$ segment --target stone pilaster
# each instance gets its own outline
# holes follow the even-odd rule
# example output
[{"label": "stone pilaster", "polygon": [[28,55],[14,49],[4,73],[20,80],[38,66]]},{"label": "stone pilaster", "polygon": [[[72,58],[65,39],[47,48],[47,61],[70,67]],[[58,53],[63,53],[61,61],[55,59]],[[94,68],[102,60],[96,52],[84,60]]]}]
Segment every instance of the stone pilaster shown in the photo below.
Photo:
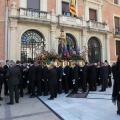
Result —
[{"label": "stone pilaster", "polygon": [[17,34],[16,36],[17,32],[17,20],[11,20],[10,25],[10,36],[8,44],[9,44],[9,51],[8,49],[9,55],[9,59],[12,60],[16,61],[18,49],[17,51]]},{"label": "stone pilaster", "polygon": [[50,46],[50,51],[55,51],[57,54],[58,41],[56,38],[56,25],[55,24],[51,24],[51,33]]}]

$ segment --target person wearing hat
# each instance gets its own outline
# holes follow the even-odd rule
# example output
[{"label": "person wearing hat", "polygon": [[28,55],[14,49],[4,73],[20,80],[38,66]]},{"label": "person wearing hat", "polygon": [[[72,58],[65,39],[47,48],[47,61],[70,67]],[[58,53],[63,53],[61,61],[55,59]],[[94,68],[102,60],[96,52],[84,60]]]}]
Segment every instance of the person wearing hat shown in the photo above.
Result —
[{"label": "person wearing hat", "polygon": [[6,104],[11,105],[15,104],[14,103],[14,95],[13,94],[15,89],[15,99],[16,103],[19,103],[19,94],[18,87],[20,80],[21,74],[19,68],[17,68],[15,62],[14,61],[10,61],[10,67],[7,72],[6,76],[8,79],[8,87],[10,94],[10,102]]}]

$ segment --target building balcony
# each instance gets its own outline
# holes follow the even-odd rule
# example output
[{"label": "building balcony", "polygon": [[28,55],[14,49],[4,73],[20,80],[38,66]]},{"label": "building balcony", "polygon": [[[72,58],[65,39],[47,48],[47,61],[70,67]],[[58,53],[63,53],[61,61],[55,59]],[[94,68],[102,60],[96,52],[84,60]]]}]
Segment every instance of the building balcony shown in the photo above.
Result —
[{"label": "building balcony", "polygon": [[39,21],[50,22],[51,18],[50,13],[36,10],[32,9],[30,9],[20,8],[19,11],[19,18],[24,18],[25,19],[38,21],[37,20]]},{"label": "building balcony", "polygon": [[63,15],[59,15],[58,17],[58,21],[59,25],[73,27],[83,27],[84,26],[84,22],[82,18],[78,17],[67,16]]},{"label": "building balcony", "polygon": [[87,25],[89,28],[90,29],[98,30],[101,31],[99,30],[104,31],[109,31],[109,25],[108,27],[107,23],[103,22],[104,23],[100,22],[93,21],[89,20],[91,21],[87,21]]}]

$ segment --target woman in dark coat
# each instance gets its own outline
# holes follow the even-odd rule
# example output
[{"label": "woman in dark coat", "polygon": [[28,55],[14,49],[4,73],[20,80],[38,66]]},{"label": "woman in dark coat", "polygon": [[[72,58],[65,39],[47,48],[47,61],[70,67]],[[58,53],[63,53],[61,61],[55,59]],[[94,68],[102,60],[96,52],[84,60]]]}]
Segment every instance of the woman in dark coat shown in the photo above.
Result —
[{"label": "woman in dark coat", "polygon": [[117,99],[117,109],[118,107],[117,114],[119,114],[120,116],[120,56],[118,56],[116,66],[115,77],[113,89],[112,97],[113,101],[116,101]]}]

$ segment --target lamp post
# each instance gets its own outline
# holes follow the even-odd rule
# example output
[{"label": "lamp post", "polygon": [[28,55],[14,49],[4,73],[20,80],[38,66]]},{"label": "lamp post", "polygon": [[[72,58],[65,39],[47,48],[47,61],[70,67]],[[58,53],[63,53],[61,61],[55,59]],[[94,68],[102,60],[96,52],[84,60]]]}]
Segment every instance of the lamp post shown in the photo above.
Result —
[{"label": "lamp post", "polygon": [[4,44],[4,64],[6,62],[7,58],[8,54],[7,56],[8,52],[7,54],[7,50],[8,44],[7,46],[8,34],[8,1],[10,0],[6,0],[5,3],[5,32],[4,37],[5,35],[4,39],[5,37]]}]

